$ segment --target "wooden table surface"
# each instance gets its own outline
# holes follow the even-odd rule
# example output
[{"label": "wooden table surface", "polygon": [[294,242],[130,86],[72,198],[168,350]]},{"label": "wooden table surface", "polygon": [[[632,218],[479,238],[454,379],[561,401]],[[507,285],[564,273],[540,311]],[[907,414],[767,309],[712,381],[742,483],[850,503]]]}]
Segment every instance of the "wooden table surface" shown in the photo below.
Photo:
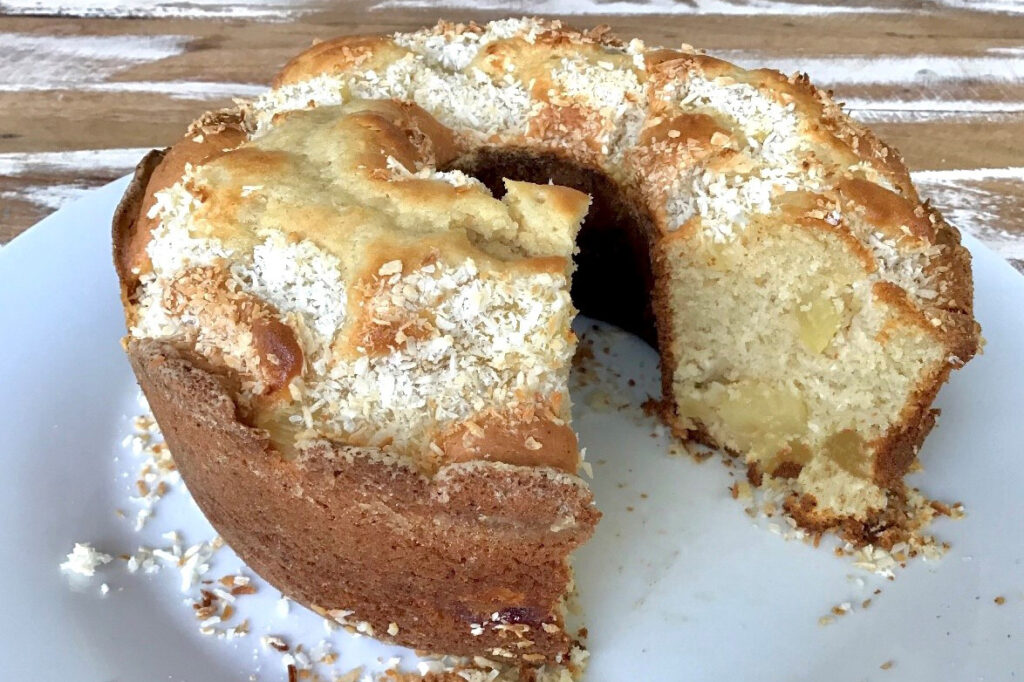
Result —
[{"label": "wooden table surface", "polygon": [[784,0],[453,0],[463,6],[440,6],[427,0],[374,0],[345,3],[316,0],[287,4],[272,0],[208,0],[154,3],[137,0],[0,0],[0,245],[68,201],[129,171],[146,149],[171,143],[198,113],[259,92],[278,67],[314,39],[347,33],[404,30],[431,24],[438,18],[479,21],[506,15],[555,14],[580,27],[608,23],[618,35],[670,46],[687,42],[744,65],[769,65],[786,72],[807,71],[817,85],[830,87],[858,118],[903,152],[922,191],[960,228],[974,234],[1024,272],[1024,0]]}]

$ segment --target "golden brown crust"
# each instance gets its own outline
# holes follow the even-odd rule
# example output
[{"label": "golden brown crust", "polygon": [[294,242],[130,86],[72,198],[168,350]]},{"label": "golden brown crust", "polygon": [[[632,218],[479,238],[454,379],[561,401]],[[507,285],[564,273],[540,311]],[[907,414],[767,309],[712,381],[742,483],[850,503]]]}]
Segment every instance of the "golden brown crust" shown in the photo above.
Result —
[{"label": "golden brown crust", "polygon": [[415,103],[388,101],[362,102],[360,108],[349,115],[349,121],[356,126],[366,130],[378,147],[369,151],[366,162],[373,163],[378,155],[382,158],[392,156],[409,169],[414,169],[426,163],[439,166],[445,165],[458,154],[458,145],[451,130],[441,125]]},{"label": "golden brown crust", "polygon": [[[548,210],[558,214],[578,217],[580,221],[584,220],[591,202],[591,197],[587,194],[572,188],[560,185],[533,185],[543,189],[545,204]],[[519,185],[530,184],[528,183],[514,183]]]},{"label": "golden brown crust", "polygon": [[194,125],[187,135],[165,151],[161,161],[152,171],[140,210],[138,224],[125,248],[123,256],[127,262],[124,267],[136,273],[145,273],[151,268],[146,250],[152,231],[159,221],[148,216],[155,203],[156,193],[178,182],[184,174],[187,165],[198,165],[229,149],[236,147],[246,139],[236,117],[232,125],[226,125],[204,132],[201,125]]},{"label": "golden brown crust", "polygon": [[476,417],[470,421],[454,425],[441,435],[440,444],[446,462],[460,462],[477,460],[494,461],[529,467],[545,466],[569,473],[575,473],[579,466],[579,452],[576,434],[564,420],[538,414],[522,415],[520,410],[513,413],[498,413],[492,411]]},{"label": "golden brown crust", "polygon": [[328,74],[362,65],[394,44],[389,36],[376,34],[372,35],[362,35],[344,36],[316,43],[287,62],[271,83],[274,88],[293,83],[303,81],[321,74]]},{"label": "golden brown crust", "polygon": [[710,145],[712,139],[716,133],[727,134],[727,129],[719,124],[712,116],[705,114],[685,113],[663,118],[660,122],[645,127],[638,141],[638,146],[646,146],[657,142],[675,139],[682,144]]},{"label": "golden brown crust", "polygon": [[[837,190],[843,199],[864,211],[865,218],[875,227],[887,235],[899,239],[910,237],[928,243],[935,242],[935,230],[923,209],[900,195],[865,179],[853,177],[841,181],[837,186]],[[903,226],[908,229],[909,233],[902,231]]]},{"label": "golden brown crust", "polygon": [[783,502],[784,509],[802,528],[813,533],[834,532],[857,548],[869,545],[889,551],[896,543],[906,542],[928,517],[921,518],[919,510],[912,509],[908,503],[908,493],[901,481],[886,490],[886,505],[884,510],[875,510],[864,519],[836,516],[827,510],[821,509],[812,495],[792,495]]},{"label": "golden brown crust", "polygon": [[122,299],[126,312],[129,310],[129,301],[137,283],[137,275],[131,271],[131,264],[135,259],[131,253],[130,245],[138,239],[135,235],[140,228],[140,221],[144,218],[143,207],[151,202],[152,195],[147,192],[150,177],[163,160],[167,150],[153,150],[144,156],[136,167],[133,177],[114,212],[112,223],[113,260],[115,269],[121,283]]},{"label": "golden brown crust", "polygon": [[285,389],[293,378],[301,374],[303,363],[303,354],[295,334],[291,328],[274,317],[262,316],[252,321],[252,331],[255,347],[261,359],[261,367],[267,375],[267,393]]}]

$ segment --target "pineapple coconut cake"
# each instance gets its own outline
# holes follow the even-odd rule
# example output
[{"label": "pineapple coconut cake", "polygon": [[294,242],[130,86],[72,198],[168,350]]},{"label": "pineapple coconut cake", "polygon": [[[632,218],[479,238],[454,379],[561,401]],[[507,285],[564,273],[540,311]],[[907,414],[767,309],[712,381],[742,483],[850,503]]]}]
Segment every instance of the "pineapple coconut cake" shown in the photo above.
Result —
[{"label": "pineapple coconut cake", "polygon": [[128,328],[124,346],[191,493],[217,530],[249,564],[284,593],[324,615],[396,643],[435,653],[490,657],[538,678],[567,672],[575,642],[562,617],[572,551],[590,538],[600,514],[578,472],[581,460],[569,413],[568,374],[576,343],[570,325],[577,310],[636,333],[659,349],[662,372],[661,416],[678,437],[726,449],[746,461],[750,483],[782,489],[786,512],[808,532],[836,531],[855,545],[902,543],[920,522],[924,501],[902,483],[935,419],[932,401],[950,373],[978,350],[969,256],[954,228],[918,196],[900,157],[802,76],[744,69],[690,49],[662,49],[618,40],[603,29],[578,32],[553,21],[522,19],[475,25],[441,24],[415,33],[341,38],[316,44],[286,65],[266,95],[200,118],[176,145],[145,157],[114,219],[114,248]]}]

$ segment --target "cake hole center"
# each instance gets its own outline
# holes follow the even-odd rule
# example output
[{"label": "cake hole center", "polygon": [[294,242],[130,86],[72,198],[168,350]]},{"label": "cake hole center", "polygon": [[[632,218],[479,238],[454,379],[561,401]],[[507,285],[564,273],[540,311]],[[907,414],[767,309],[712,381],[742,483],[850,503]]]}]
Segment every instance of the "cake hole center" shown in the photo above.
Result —
[{"label": "cake hole center", "polygon": [[553,153],[541,154],[521,150],[483,149],[457,160],[448,170],[457,169],[475,177],[487,186],[495,197],[500,198],[505,194],[503,179],[508,179],[537,183],[551,183],[573,188],[591,195],[592,203],[577,239],[576,269],[573,278],[571,294],[573,303],[583,315],[610,323],[638,336],[657,350],[657,334],[652,298],[654,280],[650,252],[650,238],[653,222],[641,202],[632,198],[615,181],[602,171],[575,163]]}]

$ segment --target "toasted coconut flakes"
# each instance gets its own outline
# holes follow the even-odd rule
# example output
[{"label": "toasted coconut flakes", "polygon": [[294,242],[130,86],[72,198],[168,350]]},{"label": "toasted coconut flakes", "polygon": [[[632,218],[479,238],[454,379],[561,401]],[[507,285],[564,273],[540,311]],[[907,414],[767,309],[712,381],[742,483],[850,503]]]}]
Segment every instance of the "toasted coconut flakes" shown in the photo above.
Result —
[{"label": "toasted coconut flakes", "polygon": [[346,672],[341,675],[334,678],[333,682],[359,682],[363,674],[363,668],[359,667]]},{"label": "toasted coconut flakes", "polygon": [[290,648],[283,638],[277,635],[265,635],[260,638],[260,642],[262,646],[282,652],[287,652]]}]

